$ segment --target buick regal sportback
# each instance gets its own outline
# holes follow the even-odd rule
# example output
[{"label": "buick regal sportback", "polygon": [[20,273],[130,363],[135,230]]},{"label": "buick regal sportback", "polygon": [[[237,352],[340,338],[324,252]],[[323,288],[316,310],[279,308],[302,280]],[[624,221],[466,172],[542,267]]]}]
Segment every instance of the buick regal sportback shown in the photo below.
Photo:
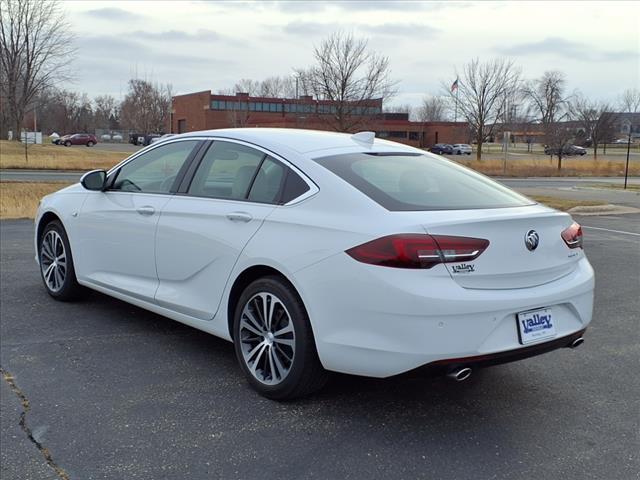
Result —
[{"label": "buick regal sportback", "polygon": [[474,368],[521,359],[558,348],[578,346],[592,315],[594,273],[582,249],[582,230],[568,215],[539,204],[471,170],[433,154],[407,146],[374,138],[373,133],[343,134],[304,130],[251,128],[195,132],[169,137],[141,150],[108,171],[95,170],[84,175],[79,183],[43,198],[37,211],[35,245],[43,282],[50,296],[61,301],[77,298],[87,287],[232,341],[241,367],[252,387],[266,397],[283,400],[304,396],[322,387],[331,371],[385,378],[416,369],[434,370],[462,381]]}]

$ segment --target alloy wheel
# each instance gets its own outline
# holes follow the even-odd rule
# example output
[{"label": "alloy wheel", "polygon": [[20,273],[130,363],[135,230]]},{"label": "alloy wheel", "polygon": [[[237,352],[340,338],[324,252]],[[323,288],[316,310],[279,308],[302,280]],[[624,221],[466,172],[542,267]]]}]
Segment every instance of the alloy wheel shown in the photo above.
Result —
[{"label": "alloy wheel", "polygon": [[45,235],[42,241],[40,252],[40,263],[43,277],[48,288],[53,292],[58,292],[63,287],[67,273],[67,258],[64,244],[62,239],[58,232],[54,230],[49,230]]},{"label": "alloy wheel", "polygon": [[282,382],[290,372],[293,365],[295,354],[295,329],[291,318],[281,299],[269,292],[260,292],[249,299],[242,310],[239,333],[241,350],[244,362],[254,378],[266,385],[276,385]]}]

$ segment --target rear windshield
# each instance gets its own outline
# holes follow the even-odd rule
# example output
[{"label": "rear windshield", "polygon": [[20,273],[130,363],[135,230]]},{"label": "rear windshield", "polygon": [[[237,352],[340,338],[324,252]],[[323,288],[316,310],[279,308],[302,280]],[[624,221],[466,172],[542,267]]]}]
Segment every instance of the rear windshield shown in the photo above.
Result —
[{"label": "rear windshield", "polygon": [[392,211],[447,210],[514,207],[535,204],[531,200],[467,168],[450,161],[421,154],[403,153],[382,154],[366,153],[354,153],[316,158],[315,161],[341,178],[385,208]]}]

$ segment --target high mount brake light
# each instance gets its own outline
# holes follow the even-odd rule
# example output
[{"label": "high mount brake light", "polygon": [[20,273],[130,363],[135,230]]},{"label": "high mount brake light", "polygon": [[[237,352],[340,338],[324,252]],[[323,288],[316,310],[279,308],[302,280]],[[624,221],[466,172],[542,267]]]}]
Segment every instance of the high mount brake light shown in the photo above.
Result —
[{"label": "high mount brake light", "polygon": [[583,248],[583,239],[582,228],[578,223],[574,222],[574,223],[562,232],[561,236],[568,247],[572,249],[577,248]]},{"label": "high mount brake light", "polygon": [[419,234],[398,234],[379,238],[347,250],[346,253],[358,261],[368,264],[399,268],[422,269],[428,269],[440,263],[454,263],[473,260],[479,256],[489,245],[489,240],[465,237]]}]

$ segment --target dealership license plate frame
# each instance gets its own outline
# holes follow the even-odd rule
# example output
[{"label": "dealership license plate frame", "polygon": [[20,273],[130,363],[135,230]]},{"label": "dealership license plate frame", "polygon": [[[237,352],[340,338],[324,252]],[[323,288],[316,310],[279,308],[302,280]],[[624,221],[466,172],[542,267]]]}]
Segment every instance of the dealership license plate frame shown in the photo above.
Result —
[{"label": "dealership license plate frame", "polygon": [[[529,345],[538,343],[552,339],[557,336],[555,320],[553,316],[553,309],[550,307],[544,307],[522,312],[516,314],[516,319],[519,341],[523,345]],[[527,328],[522,322],[522,320],[538,320],[541,318],[541,314],[549,317],[550,327],[537,329],[537,330],[527,332]]]}]

